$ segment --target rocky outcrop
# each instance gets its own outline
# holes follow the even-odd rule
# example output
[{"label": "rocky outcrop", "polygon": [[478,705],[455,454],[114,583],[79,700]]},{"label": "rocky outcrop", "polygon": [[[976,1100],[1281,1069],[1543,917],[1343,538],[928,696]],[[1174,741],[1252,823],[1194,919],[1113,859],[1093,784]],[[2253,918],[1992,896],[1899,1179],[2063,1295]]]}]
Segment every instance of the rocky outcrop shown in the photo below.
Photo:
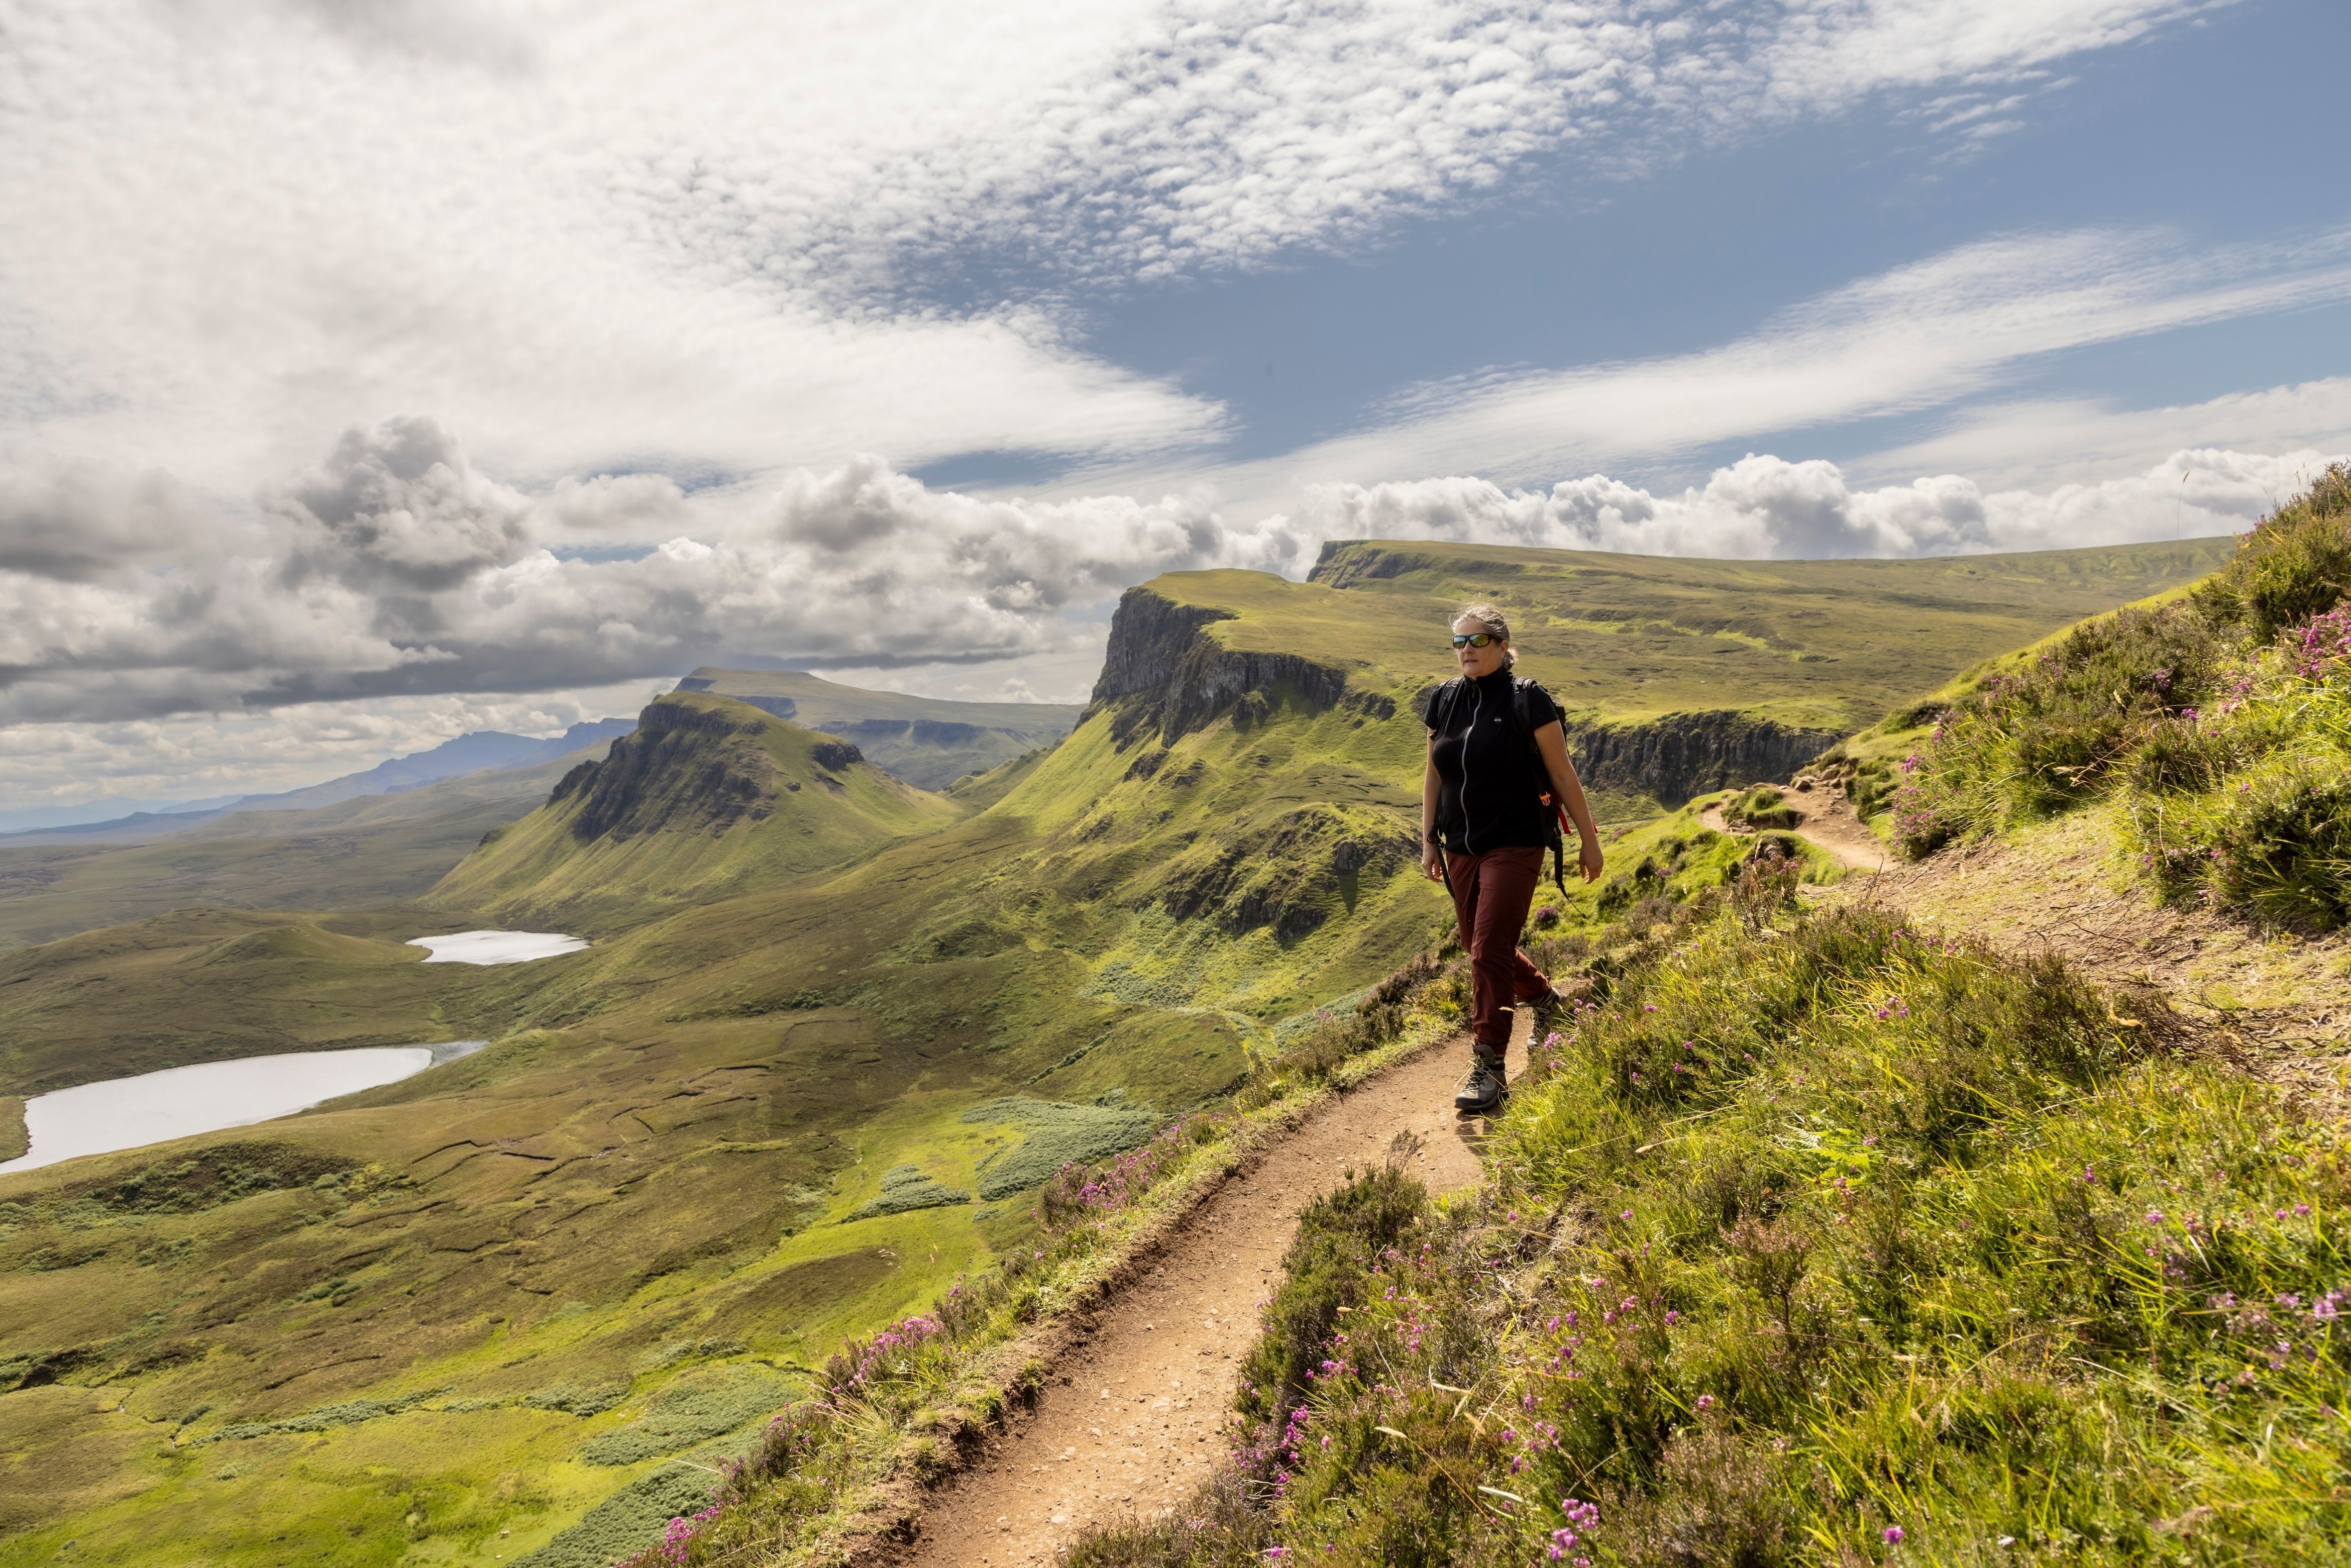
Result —
[{"label": "rocky outcrop", "polygon": [[1318,712],[1338,706],[1347,693],[1343,672],[1292,653],[1244,652],[1225,648],[1202,630],[1217,621],[1233,619],[1231,613],[1216,608],[1179,604],[1144,587],[1127,590],[1114,613],[1102,671],[1092,694],[1087,715],[1109,706],[1116,711],[1113,737],[1121,748],[1155,730],[1162,743],[1170,743],[1229,712],[1249,721],[1270,712],[1273,702],[1286,692]]},{"label": "rocky outcrop", "polygon": [[811,747],[810,757],[819,767],[831,772],[839,772],[864,759],[860,748],[853,744],[838,740],[823,740]]},{"label": "rocky outcrop", "polygon": [[657,701],[643,710],[636,731],[614,741],[604,761],[582,763],[563,777],[550,797],[550,803],[582,799],[569,829],[576,839],[628,838],[656,831],[722,832],[747,817],[756,820],[770,815],[778,786],[774,763],[758,741],[763,720],[728,712],[725,706]]},{"label": "rocky outcrop", "polygon": [[1677,807],[1698,793],[1758,781],[1782,781],[1842,737],[1837,731],[1796,728],[1731,711],[1717,710],[1668,716],[1643,725],[1614,725],[1567,722],[1568,742],[1580,776],[1591,788],[1648,795],[1667,807]]}]

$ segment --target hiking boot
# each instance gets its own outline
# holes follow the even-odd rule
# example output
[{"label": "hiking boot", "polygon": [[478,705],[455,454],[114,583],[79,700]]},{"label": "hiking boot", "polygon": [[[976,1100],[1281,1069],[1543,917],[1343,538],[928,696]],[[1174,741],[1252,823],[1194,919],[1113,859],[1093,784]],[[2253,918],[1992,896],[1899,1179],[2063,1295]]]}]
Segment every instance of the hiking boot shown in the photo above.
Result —
[{"label": "hiking boot", "polygon": [[1471,1070],[1456,1094],[1455,1103],[1458,1113],[1473,1115],[1489,1113],[1499,1109],[1508,1095],[1507,1082],[1502,1061],[1480,1055],[1474,1058]]},{"label": "hiking boot", "polygon": [[1531,1043],[1541,1044],[1573,1010],[1573,999],[1553,988],[1541,997],[1516,1005],[1530,1009],[1531,1019]]}]

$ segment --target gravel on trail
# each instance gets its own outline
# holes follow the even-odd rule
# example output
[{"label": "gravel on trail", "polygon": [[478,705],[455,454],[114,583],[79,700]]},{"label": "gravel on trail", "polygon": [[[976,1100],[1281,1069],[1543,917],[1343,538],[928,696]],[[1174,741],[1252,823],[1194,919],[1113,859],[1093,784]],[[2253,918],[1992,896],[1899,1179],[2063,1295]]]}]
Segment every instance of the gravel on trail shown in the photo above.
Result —
[{"label": "gravel on trail", "polygon": [[[1170,1239],[1156,1261],[1099,1310],[1090,1333],[1050,1365],[1041,1395],[957,1475],[925,1501],[912,1542],[893,1560],[911,1568],[988,1568],[1051,1563],[1084,1527],[1127,1516],[1153,1517],[1186,1498],[1223,1457],[1238,1366],[1253,1336],[1258,1308],[1271,1293],[1302,1207],[1355,1169],[1382,1162],[1399,1132],[1422,1140],[1407,1168],[1436,1193],[1476,1183],[1484,1119],[1458,1117],[1451,1098],[1470,1061],[1465,1036],[1442,1041],[1317,1109],[1245,1175],[1228,1183]],[[1509,1068],[1513,1077],[1524,1069],[1528,1019],[1521,1009]]]}]

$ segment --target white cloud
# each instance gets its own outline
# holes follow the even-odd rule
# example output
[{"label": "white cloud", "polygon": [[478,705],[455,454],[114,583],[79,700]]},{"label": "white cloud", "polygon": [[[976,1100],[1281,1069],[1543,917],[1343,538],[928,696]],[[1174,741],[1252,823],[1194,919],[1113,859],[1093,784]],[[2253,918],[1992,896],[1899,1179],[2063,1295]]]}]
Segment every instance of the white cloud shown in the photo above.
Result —
[{"label": "white cloud", "polygon": [[1930,472],[1964,472],[1991,488],[2044,487],[2148,465],[2184,447],[2259,450],[2337,449],[2351,441],[2351,376],[2223,395],[2197,403],[2128,410],[2100,400],[2067,399],[1982,404],[1962,410],[1934,435],[1870,455],[1847,466],[1865,481]]},{"label": "white cloud", "polygon": [[[692,516],[701,535],[676,534],[641,559],[559,559],[545,543],[601,527],[591,502],[661,517],[691,504],[654,485],[559,485],[535,497],[481,478],[444,430],[411,419],[339,439],[324,465],[269,489],[256,521],[234,515],[131,571],[78,580],[72,559],[57,570],[0,569],[0,803],[33,806],[108,795],[192,796],[291,786],[483,727],[542,731],[632,706],[690,666],[747,655],[836,672],[852,682],[980,700],[1076,700],[1098,668],[1104,627],[1092,613],[1126,586],[1169,570],[1232,566],[1303,575],[1327,538],[1420,538],[1737,558],[1929,554],[2071,546],[2236,529],[2308,479],[2341,446],[2273,454],[2185,448],[2142,470],[2049,487],[1991,489],[1957,473],[1862,487],[1833,464],[1752,455],[1680,493],[1657,493],[1598,474],[1537,491],[1461,476],[1316,486],[1295,513],[1236,524],[1202,495],[1028,501],[937,492],[873,459],[792,474],[758,506]],[[47,495],[31,479],[0,494]]]},{"label": "white cloud", "polygon": [[2025,361],[2062,350],[2351,298],[2351,235],[2331,234],[2306,245],[2188,253],[2161,235],[2089,230],[1982,241],[1858,282],[1785,312],[1746,338],[1699,353],[1548,371],[1496,374],[1420,388],[1393,400],[1364,433],[1321,444],[1267,465],[1301,478],[1399,476],[1452,466],[1522,479],[1600,464],[1651,461],[1705,445],[1945,405],[1993,385]]},{"label": "white cloud", "polygon": [[[421,408],[465,431],[480,459],[512,479],[651,466],[682,477],[764,472],[879,449],[903,464],[1001,447],[1109,459],[1200,443],[1227,428],[1217,405],[1074,350],[1050,315],[988,286],[1008,270],[1038,284],[1257,264],[1294,246],[1364,243],[1402,216],[1495,191],[1528,156],[1566,145],[1614,164],[1896,93],[1990,91],[2198,8],[2174,0],[2003,0],[1958,8],[1915,0],[1806,0],[1761,12],[1642,0],[1531,7],[1502,0],[1134,0],[980,6],[909,0],[839,11],[732,0],[682,8],[626,0],[589,9],[413,0],[377,5],[13,1],[0,89],[0,424],[58,451],[153,466],[226,495],[314,454],[342,427]],[[954,310],[909,300],[972,298]]]},{"label": "white cloud", "polygon": [[1508,489],[1484,479],[1459,477],[1318,487],[1310,493],[1306,516],[1322,537],[1452,540],[1663,555],[1739,559],[1916,556],[2070,548],[2240,531],[2336,458],[2314,449],[2271,455],[2210,449],[2179,450],[2144,472],[2044,490],[1987,490],[1971,479],[1949,473],[1875,488],[1856,488],[1835,464],[1753,455],[1715,471],[1705,485],[1662,496],[1598,474],[1542,490]]},{"label": "white cloud", "polygon": [[[1233,529],[1196,495],[1143,503],[1122,496],[1035,503],[935,492],[873,458],[789,474],[761,506],[695,517],[672,486],[642,479],[556,485],[539,499],[481,476],[448,432],[430,419],[406,418],[340,435],[322,466],[265,489],[257,521],[188,519],[171,558],[106,580],[80,580],[75,570],[0,570],[0,721],[127,720],[386,695],[554,690],[668,673],[737,652],[820,665],[970,663],[1067,652],[1088,639],[1061,612],[1105,599],[1164,569],[1208,564],[1290,569],[1311,545],[1281,517]],[[697,525],[639,556],[562,559],[550,545],[684,517]],[[47,497],[37,474],[0,493],[30,497],[26,518],[0,514],[0,539],[47,538]]]}]

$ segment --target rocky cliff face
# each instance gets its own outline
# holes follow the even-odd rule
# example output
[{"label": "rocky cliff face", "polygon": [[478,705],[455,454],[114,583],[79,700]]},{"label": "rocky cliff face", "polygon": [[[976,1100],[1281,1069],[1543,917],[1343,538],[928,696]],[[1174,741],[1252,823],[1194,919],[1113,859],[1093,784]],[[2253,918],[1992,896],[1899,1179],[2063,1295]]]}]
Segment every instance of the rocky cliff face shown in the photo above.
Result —
[{"label": "rocky cliff face", "polygon": [[[747,816],[756,820],[771,814],[778,787],[775,764],[756,740],[761,727],[759,720],[728,714],[723,706],[657,701],[643,710],[636,731],[615,741],[606,760],[581,764],[565,776],[550,796],[550,804],[585,797],[569,830],[580,841],[608,836],[622,840],[654,831],[722,832]],[[855,747],[841,747],[854,760]]]},{"label": "rocky cliff face", "polygon": [[1592,787],[1648,795],[1667,806],[1677,807],[1697,795],[1736,785],[1790,779],[1798,768],[1842,738],[1837,731],[1794,728],[1727,710],[1667,716],[1647,724],[1622,726],[1569,723],[1568,744],[1581,778]]},{"label": "rocky cliff face", "polygon": [[[1569,718],[1563,721],[1569,749],[1580,779],[1588,788],[1649,796],[1667,807],[1677,807],[1695,796],[1735,785],[1782,781],[1842,737],[1838,731],[1799,728],[1729,710],[1707,710],[1666,716],[1649,723],[1612,725]],[[1414,712],[1423,716],[1438,686],[1431,685],[1414,697]]]},{"label": "rocky cliff face", "polygon": [[1156,729],[1164,744],[1200,728],[1227,712],[1263,713],[1277,691],[1285,687],[1317,711],[1339,706],[1348,695],[1343,672],[1294,654],[1238,652],[1223,648],[1202,629],[1231,615],[1222,610],[1177,604],[1144,587],[1127,590],[1114,613],[1103,669],[1092,694],[1088,714],[1105,706],[1117,707],[1113,735],[1122,749],[1136,737]]}]

